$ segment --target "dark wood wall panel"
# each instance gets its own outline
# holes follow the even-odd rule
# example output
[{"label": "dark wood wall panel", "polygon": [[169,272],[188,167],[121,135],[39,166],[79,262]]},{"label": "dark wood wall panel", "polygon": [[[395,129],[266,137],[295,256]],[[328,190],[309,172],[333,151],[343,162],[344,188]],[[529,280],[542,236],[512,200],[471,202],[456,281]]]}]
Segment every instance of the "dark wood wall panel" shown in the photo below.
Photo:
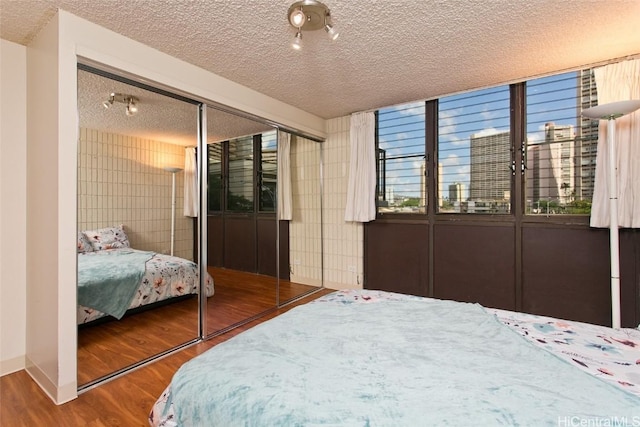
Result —
[{"label": "dark wood wall panel", "polygon": [[428,226],[424,224],[393,224],[377,222],[371,222],[365,228],[365,288],[383,290],[423,296],[427,296],[428,290]]},{"label": "dark wood wall panel", "polygon": [[279,221],[280,226],[279,247],[279,256],[280,264],[279,277],[281,280],[290,281],[290,262],[289,227],[289,221],[283,220]]},{"label": "dark wood wall panel", "polygon": [[225,217],[224,236],[225,241],[224,248],[224,266],[226,268],[250,272],[256,272],[256,222],[253,216]]},{"label": "dark wood wall panel", "polygon": [[207,229],[207,258],[209,266],[220,267],[224,267],[224,232],[223,234],[224,226],[224,221],[222,216],[208,216]]},{"label": "dark wood wall panel", "polygon": [[608,230],[526,227],[523,230],[523,311],[550,316],[606,325],[610,325],[610,280]]},{"label": "dark wood wall panel", "polygon": [[264,217],[259,217],[256,222],[257,228],[257,273],[277,277],[277,271],[276,238],[277,224],[275,218]]},{"label": "dark wood wall panel", "polygon": [[623,327],[637,327],[640,323],[640,230],[636,229],[622,229],[620,232],[620,259],[621,281],[621,323]]},{"label": "dark wood wall panel", "polygon": [[485,226],[436,224],[434,228],[434,297],[469,302],[477,302],[485,306],[513,310],[515,309],[515,246],[513,226]]}]

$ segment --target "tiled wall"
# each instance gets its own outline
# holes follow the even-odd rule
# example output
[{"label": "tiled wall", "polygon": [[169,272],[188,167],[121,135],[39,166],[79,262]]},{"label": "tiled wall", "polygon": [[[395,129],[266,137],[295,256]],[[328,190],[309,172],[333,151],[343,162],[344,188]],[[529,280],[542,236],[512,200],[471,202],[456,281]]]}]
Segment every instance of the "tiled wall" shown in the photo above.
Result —
[{"label": "tiled wall", "polygon": [[[162,169],[166,166],[184,168],[184,147],[172,144],[128,136],[114,134],[83,128],[80,132],[78,169],[78,230],[93,229],[123,224],[133,248],[170,254],[172,174]],[[176,172],[176,215],[174,255],[189,259],[193,258],[193,219],[183,216],[183,172]]]},{"label": "tiled wall", "polygon": [[319,143],[299,137],[292,137],[291,150],[292,212],[292,219],[289,226],[290,240],[290,265],[291,269],[290,280],[297,283],[319,286],[322,280],[322,248],[321,241],[322,237],[321,210],[321,186],[320,181],[321,147]]},{"label": "tiled wall", "polygon": [[324,269],[324,283],[326,287],[334,289],[354,288],[358,289],[362,288],[363,280],[363,227],[361,223],[348,222],[344,220],[349,172],[350,146],[350,116],[327,120],[327,139],[323,144],[324,184],[323,199]]}]

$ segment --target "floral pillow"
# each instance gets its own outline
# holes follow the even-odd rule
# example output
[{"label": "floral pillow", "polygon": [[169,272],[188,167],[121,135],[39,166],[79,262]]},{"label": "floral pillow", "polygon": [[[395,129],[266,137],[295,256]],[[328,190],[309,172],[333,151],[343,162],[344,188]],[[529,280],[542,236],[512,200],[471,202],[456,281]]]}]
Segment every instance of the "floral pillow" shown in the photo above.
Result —
[{"label": "floral pillow", "polygon": [[80,253],[93,252],[93,248],[91,243],[83,232],[78,232],[77,247],[77,253]]},{"label": "floral pillow", "polygon": [[94,230],[90,230],[84,231],[84,233],[91,244],[94,251],[122,248],[129,248],[130,244],[122,224],[117,227],[110,227]]}]

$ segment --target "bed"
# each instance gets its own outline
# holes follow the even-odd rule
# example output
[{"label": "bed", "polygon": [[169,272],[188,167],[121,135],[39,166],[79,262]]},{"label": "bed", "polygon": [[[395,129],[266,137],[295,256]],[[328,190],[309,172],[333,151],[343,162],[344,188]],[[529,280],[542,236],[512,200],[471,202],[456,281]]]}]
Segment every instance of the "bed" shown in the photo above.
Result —
[{"label": "bed", "polygon": [[[122,318],[128,311],[199,293],[199,276],[197,264],[185,259],[149,251],[144,251],[131,248],[124,227],[120,226],[78,232],[78,300],[77,323],[83,325],[108,316],[117,319]],[[213,279],[208,273],[205,282],[205,293],[207,297],[212,296],[214,292]]]},{"label": "bed", "polygon": [[480,305],[365,290],[361,291],[338,291],[291,310],[221,343],[183,365],[151,409],[148,422],[153,426],[317,426],[518,425],[640,425],[640,330],[609,328],[540,316],[484,308]]}]

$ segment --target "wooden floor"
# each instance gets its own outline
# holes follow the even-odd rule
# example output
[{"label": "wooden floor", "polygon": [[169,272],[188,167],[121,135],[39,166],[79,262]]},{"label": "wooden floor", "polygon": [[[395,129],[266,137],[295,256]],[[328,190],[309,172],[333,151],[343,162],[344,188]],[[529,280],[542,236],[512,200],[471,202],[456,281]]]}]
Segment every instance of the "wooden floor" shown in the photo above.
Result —
[{"label": "wooden floor", "polygon": [[76,400],[56,407],[24,370],[0,378],[0,423],[1,427],[26,426],[86,426],[90,427],[107,426],[148,426],[147,416],[154,402],[168,384],[173,374],[182,364],[195,356],[245,330],[286,311],[295,306],[331,292],[323,289],[319,292],[226,333],[178,352],[83,393]]},{"label": "wooden floor", "polygon": [[[78,332],[78,385],[88,384],[104,376],[188,342],[198,337],[198,298],[190,298],[125,317],[118,321],[111,321],[93,326],[81,327]],[[209,267],[209,272],[214,279],[215,294],[207,299],[206,331],[209,336],[273,309],[276,305],[276,279],[272,277],[237,271]],[[317,288],[280,280],[278,297],[282,303],[309,292]]]}]

